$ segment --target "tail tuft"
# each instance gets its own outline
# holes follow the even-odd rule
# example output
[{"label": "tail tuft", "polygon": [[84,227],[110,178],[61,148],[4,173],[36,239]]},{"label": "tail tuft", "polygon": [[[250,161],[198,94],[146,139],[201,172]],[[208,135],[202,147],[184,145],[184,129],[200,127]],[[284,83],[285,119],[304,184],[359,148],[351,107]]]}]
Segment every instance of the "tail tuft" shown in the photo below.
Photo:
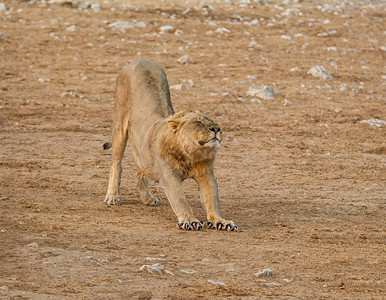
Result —
[{"label": "tail tuft", "polygon": [[103,144],[103,149],[106,150],[112,147],[112,143],[111,142],[107,142]]}]

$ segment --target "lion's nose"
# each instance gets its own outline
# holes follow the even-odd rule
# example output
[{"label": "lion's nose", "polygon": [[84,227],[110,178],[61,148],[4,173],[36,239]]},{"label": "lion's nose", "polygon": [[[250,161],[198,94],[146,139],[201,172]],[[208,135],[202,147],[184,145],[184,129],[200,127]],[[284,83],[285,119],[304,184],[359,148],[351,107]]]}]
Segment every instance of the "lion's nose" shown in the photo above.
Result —
[{"label": "lion's nose", "polygon": [[210,131],[213,131],[215,133],[219,132],[221,129],[218,127],[212,127],[211,126]]}]

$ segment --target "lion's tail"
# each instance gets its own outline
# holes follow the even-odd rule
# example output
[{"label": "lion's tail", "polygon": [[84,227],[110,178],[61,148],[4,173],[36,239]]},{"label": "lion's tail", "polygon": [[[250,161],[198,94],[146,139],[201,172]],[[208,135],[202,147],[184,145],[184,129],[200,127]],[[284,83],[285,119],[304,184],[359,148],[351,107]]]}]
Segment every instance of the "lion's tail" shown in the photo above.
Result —
[{"label": "lion's tail", "polygon": [[106,150],[111,148],[112,147],[112,143],[111,142],[107,142],[103,144],[103,149]]}]

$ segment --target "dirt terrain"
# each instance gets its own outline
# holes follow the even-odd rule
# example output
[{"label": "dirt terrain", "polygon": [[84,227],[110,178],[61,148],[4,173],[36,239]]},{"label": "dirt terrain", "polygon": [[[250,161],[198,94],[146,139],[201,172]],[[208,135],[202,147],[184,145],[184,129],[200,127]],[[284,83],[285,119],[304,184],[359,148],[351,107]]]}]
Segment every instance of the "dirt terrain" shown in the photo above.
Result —
[{"label": "dirt terrain", "polygon": [[[0,8],[0,299],[384,299],[386,292],[386,212],[385,173],[386,5],[381,1],[223,1],[199,1],[93,2],[3,1]],[[161,207],[142,206],[136,187],[136,168],[129,150],[124,154],[122,188],[123,206],[108,206],[104,203],[112,150],[102,151],[103,143],[111,140],[113,97],[116,75],[122,66],[136,58],[147,58],[161,64],[167,72],[175,110],[199,110],[215,119],[224,130],[224,139],[216,161],[215,172],[219,187],[221,213],[239,226],[239,232],[223,232],[207,229],[197,232],[177,230],[176,217],[162,192],[154,185],[162,201]],[[188,180],[183,187],[197,217],[205,221],[197,185]],[[308,74],[313,66],[323,66],[333,77],[324,79]],[[275,91],[272,100],[258,93],[266,85]],[[273,269],[274,275],[258,276],[259,270]]]}]

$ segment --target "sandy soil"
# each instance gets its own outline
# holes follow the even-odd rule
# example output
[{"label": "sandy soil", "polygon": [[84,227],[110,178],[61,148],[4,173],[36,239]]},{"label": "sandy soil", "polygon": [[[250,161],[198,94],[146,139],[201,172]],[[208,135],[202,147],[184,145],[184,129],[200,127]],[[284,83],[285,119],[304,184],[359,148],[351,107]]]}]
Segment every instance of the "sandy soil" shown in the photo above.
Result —
[{"label": "sandy soil", "polygon": [[[231,4],[189,2],[185,5],[162,1],[147,5],[106,2],[83,9],[84,2],[47,3],[5,0],[0,16],[0,299],[384,299],[386,291],[385,230],[385,94],[386,78],[385,3],[379,1],[353,2],[343,5],[336,1],[294,3],[290,1],[258,3],[242,1]],[[168,76],[175,110],[190,109],[199,110],[217,120],[226,134],[216,164],[222,214],[239,224],[240,232],[220,232],[208,229],[198,232],[188,232],[176,229],[176,219],[164,195],[160,208],[140,205],[135,185],[136,169],[129,150],[125,156],[122,188],[123,206],[109,208],[104,202],[112,151],[102,151],[102,144],[111,139],[114,82],[119,69],[135,58],[149,58],[164,66]],[[196,216],[204,220],[205,216],[194,181],[183,185]],[[277,92],[273,100],[265,100],[246,92],[268,85]],[[333,79],[321,79],[306,73],[319,64],[332,73]],[[157,264],[164,266],[163,273],[140,271],[140,266]],[[275,275],[259,277],[255,273],[271,267]],[[111,25],[122,20],[131,28],[120,30]],[[190,55],[188,63],[177,62],[184,55]],[[164,25],[174,28],[161,32]]]}]

